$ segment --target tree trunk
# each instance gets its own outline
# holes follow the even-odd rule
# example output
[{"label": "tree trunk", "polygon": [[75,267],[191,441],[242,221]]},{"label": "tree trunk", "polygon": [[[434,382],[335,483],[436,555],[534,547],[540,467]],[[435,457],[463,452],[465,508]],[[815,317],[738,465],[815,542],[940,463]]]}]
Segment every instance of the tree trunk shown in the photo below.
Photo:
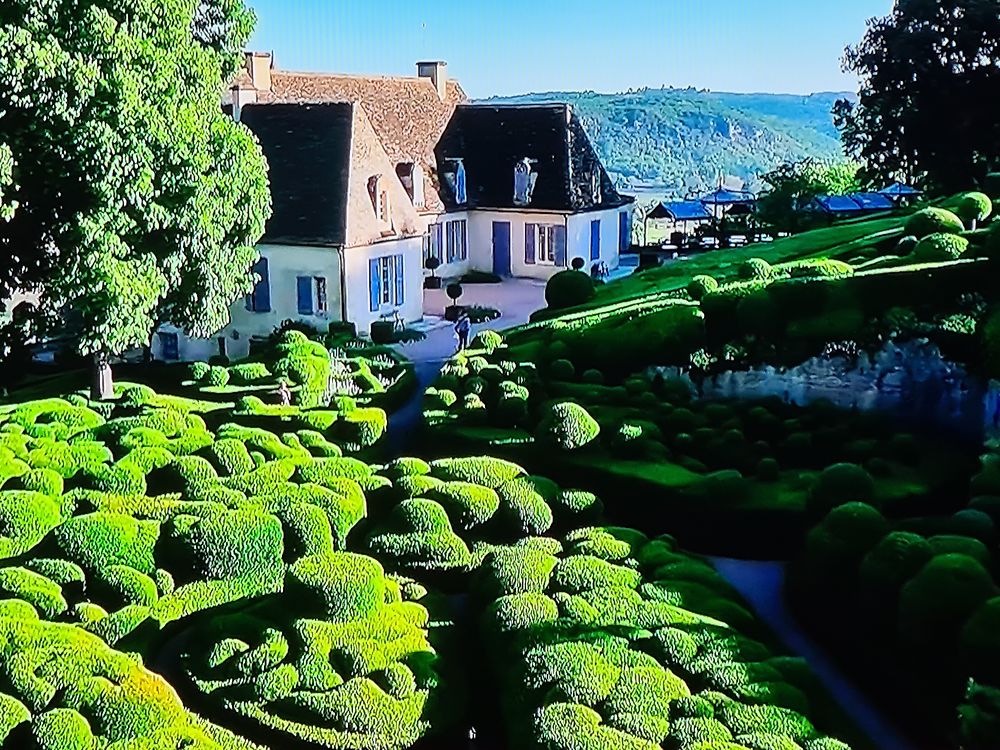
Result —
[{"label": "tree trunk", "polygon": [[112,399],[114,394],[113,381],[113,374],[107,353],[103,352],[98,352],[93,355],[93,365],[91,393],[92,400],[99,401],[107,401]]}]

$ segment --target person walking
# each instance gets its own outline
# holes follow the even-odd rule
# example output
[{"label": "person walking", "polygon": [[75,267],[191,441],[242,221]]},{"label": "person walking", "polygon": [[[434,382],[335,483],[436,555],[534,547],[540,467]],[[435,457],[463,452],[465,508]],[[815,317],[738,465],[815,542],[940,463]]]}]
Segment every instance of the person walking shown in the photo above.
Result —
[{"label": "person walking", "polygon": [[463,312],[459,317],[454,328],[456,336],[458,340],[458,351],[463,351],[468,347],[471,330],[471,320],[467,314]]}]

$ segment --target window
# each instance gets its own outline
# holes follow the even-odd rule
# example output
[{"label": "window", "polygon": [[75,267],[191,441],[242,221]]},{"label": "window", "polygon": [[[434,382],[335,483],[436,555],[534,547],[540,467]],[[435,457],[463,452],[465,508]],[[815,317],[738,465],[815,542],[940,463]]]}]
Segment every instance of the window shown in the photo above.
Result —
[{"label": "window", "polygon": [[468,258],[467,244],[467,220],[456,220],[447,222],[447,263],[465,260]]},{"label": "window", "polygon": [[402,254],[369,259],[370,312],[377,312],[385,305],[402,306],[405,301],[404,259]]},{"label": "window", "polygon": [[390,220],[390,210],[388,194],[383,183],[381,175],[376,175],[369,178],[368,187],[370,198],[376,215],[381,222],[388,223]]},{"label": "window", "polygon": [[316,309],[319,314],[326,314],[328,310],[327,282],[325,277],[314,277],[316,297]]},{"label": "window", "polygon": [[513,201],[515,205],[524,206],[530,204],[537,179],[537,173],[533,172],[532,164],[535,160],[524,158],[515,164],[514,173],[514,196]]},{"label": "window", "polygon": [[297,312],[302,315],[326,314],[328,310],[327,279],[323,277],[300,276],[296,278],[297,296]]},{"label": "window", "polygon": [[423,171],[420,165],[412,162],[402,162],[396,166],[396,172],[414,207],[421,208],[425,207],[424,188],[424,180]]},{"label": "window", "polygon": [[566,267],[566,227],[561,225],[525,224],[525,263],[530,264],[552,265]]},{"label": "window", "polygon": [[594,220],[591,222],[590,243],[590,261],[599,261],[601,252],[600,246],[601,220]]},{"label": "window", "polygon": [[591,175],[591,196],[594,204],[600,204],[602,199],[601,186],[601,177],[599,168],[595,167]]},{"label": "window", "polygon": [[258,280],[253,289],[246,299],[246,309],[253,312],[262,313],[271,311],[270,300],[269,275],[268,264],[267,258],[261,257],[253,267],[252,272],[257,276]]},{"label": "window", "polygon": [[424,254],[424,258],[433,257],[442,262],[443,230],[444,228],[442,224],[436,223],[428,226],[428,232],[424,237],[423,244]]},{"label": "window", "polygon": [[623,253],[628,252],[631,247],[631,211],[624,211],[619,214],[619,253]]},{"label": "window", "polygon": [[179,359],[179,338],[177,333],[167,332],[158,332],[158,336],[161,344],[161,354],[164,360],[171,361],[175,361]]}]

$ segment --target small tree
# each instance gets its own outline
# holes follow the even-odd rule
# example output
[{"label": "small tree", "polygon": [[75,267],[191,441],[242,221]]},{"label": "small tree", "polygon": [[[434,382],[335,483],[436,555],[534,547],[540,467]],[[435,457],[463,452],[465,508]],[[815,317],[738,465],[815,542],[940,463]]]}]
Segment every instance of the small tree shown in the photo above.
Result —
[{"label": "small tree", "polygon": [[464,291],[460,283],[451,283],[446,288],[446,294],[452,301],[451,307],[454,308],[457,306],[457,300],[462,296]]},{"label": "small tree", "polygon": [[440,267],[441,263],[440,259],[435,256],[428,256],[425,260],[424,267],[431,272],[431,277],[436,279],[436,270]]},{"label": "small tree", "polygon": [[993,208],[992,202],[986,194],[979,192],[970,192],[962,196],[957,207],[956,213],[967,225],[970,230],[977,230],[979,221],[984,221],[992,214]]},{"label": "small tree", "polygon": [[580,271],[583,269],[585,262],[583,258],[579,257],[574,257],[571,264],[573,270]]}]

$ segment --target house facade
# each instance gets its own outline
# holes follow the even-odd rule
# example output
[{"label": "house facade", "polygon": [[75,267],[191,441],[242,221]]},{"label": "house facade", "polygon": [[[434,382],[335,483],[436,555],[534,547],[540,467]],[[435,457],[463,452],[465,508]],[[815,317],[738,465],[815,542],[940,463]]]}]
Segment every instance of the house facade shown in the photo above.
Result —
[{"label": "house facade", "polygon": [[273,211],[260,245],[261,258],[254,270],[259,280],[252,294],[233,306],[229,325],[210,339],[193,339],[173,327],[162,327],[151,344],[155,358],[169,360],[194,360],[221,354],[234,358],[246,356],[252,338],[265,337],[285,320],[296,320],[324,329],[333,321],[348,320],[364,335],[375,320],[397,316],[408,323],[422,318],[423,259],[444,244],[444,204],[438,190],[434,148],[456,105],[467,100],[459,84],[448,79],[445,62],[418,62],[416,77],[362,76],[290,72],[275,69],[271,54],[247,53],[245,66],[225,98],[222,105],[257,136],[269,166]]},{"label": "house facade", "polygon": [[459,105],[435,149],[442,198],[448,211],[443,218],[442,275],[454,276],[472,270],[496,273],[502,277],[526,277],[544,279],[573,265],[574,259],[581,259],[586,270],[599,263],[612,270],[618,267],[620,253],[630,247],[633,199],[618,194],[572,108],[565,104],[507,106]]}]

